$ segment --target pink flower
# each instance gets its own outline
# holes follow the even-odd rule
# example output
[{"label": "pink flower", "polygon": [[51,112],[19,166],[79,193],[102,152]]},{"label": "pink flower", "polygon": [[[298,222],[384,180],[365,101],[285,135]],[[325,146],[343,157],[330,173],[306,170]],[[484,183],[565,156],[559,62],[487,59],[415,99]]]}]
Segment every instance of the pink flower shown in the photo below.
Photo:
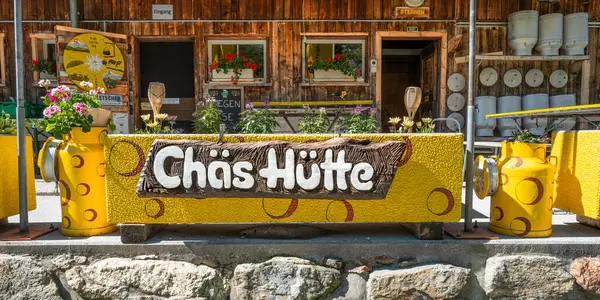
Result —
[{"label": "pink flower", "polygon": [[57,106],[53,105],[48,107],[43,111],[44,116],[47,118],[49,118],[56,114],[61,112],[60,108]]},{"label": "pink flower", "polygon": [[81,102],[76,102],[78,103],[73,104],[73,106],[76,112],[81,115],[85,115],[88,113],[89,109],[89,107],[85,104]]},{"label": "pink flower", "polygon": [[50,97],[55,97],[67,101],[65,100],[69,100],[71,97],[71,91],[69,87],[62,85],[52,89],[49,94],[50,94]]}]

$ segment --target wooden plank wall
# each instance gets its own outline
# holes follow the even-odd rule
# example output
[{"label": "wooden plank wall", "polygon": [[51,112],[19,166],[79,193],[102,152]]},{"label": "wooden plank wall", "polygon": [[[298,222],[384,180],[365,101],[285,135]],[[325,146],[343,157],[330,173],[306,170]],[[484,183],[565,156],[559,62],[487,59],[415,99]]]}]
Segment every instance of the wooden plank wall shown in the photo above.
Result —
[{"label": "wooden plank wall", "polygon": [[[245,88],[246,100],[259,101],[267,99],[274,101],[321,100],[333,99],[332,94],[341,89],[348,90],[353,99],[375,99],[375,81],[367,75],[367,84],[347,86],[302,86],[301,46],[303,33],[335,32],[368,34],[366,56],[367,61],[374,57],[376,31],[406,31],[408,26],[416,26],[422,31],[447,31],[449,40],[456,34],[463,35],[461,45],[456,53],[448,57],[448,75],[458,71],[466,74],[466,65],[455,65],[453,56],[462,56],[467,54],[468,32],[467,27],[455,26],[456,22],[468,20],[468,0],[426,0],[426,4],[431,8],[431,20],[424,22],[397,22],[392,19],[392,8],[403,5],[403,0],[78,0],[82,28],[126,34],[131,36],[130,45],[139,38],[173,36],[192,36],[196,41],[197,99],[202,93],[202,84],[206,79],[206,39],[220,34],[259,35],[268,37],[269,85]],[[591,21],[600,21],[600,0],[563,0],[555,4],[539,4],[539,0],[479,0],[479,20],[506,22],[509,14],[518,10],[535,9],[542,13],[555,12],[569,13],[585,11],[589,13]],[[24,12],[25,57],[25,70],[31,70],[31,42],[28,37],[30,33],[53,32],[54,25],[68,25],[68,0],[23,0]],[[0,32],[6,33],[6,67],[8,75],[8,86],[0,89],[0,101],[6,100],[9,95],[14,95],[14,35],[11,21],[13,14],[13,0],[2,0],[0,4]],[[508,52],[506,26],[482,27],[478,29],[478,51],[482,53],[500,51]],[[600,86],[599,50],[600,44],[598,40],[600,29],[591,28],[589,52],[592,57],[592,69],[590,82],[592,103],[598,102],[597,91]],[[185,22],[130,22],[126,20],[151,20],[151,5],[155,4],[174,4],[174,18]],[[518,66],[508,63],[494,64],[501,73],[508,68],[517,67],[523,68],[540,67],[547,73],[558,67],[571,67],[565,63],[538,63]],[[499,84],[494,88],[479,89],[479,93],[498,95],[529,92],[508,90]],[[39,97],[40,90],[28,84],[27,95],[30,100]],[[573,81],[566,91],[576,90],[580,83]],[[26,82],[33,82],[32,72],[26,72]],[[233,20],[248,20],[248,22],[230,22]]]}]

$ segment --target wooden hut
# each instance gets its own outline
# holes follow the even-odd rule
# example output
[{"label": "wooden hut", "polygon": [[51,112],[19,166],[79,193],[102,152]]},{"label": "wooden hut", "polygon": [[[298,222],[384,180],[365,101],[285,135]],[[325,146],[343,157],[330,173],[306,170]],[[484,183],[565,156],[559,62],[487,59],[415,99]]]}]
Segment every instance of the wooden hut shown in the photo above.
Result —
[{"label": "wooden hut", "polygon": [[[151,81],[163,81],[167,86],[165,112],[176,115],[183,121],[190,120],[196,104],[208,91],[231,87],[231,82],[216,81],[208,70],[215,56],[228,52],[251,55],[261,65],[251,79],[238,84],[246,103],[268,100],[272,102],[339,101],[339,91],[347,91],[347,101],[359,100],[377,107],[383,127],[389,117],[407,115],[402,99],[406,86],[422,86],[424,99],[419,116],[446,117],[451,113],[446,102],[451,92],[447,87],[447,79],[455,72],[467,77],[467,63],[462,63],[468,52],[468,0],[161,0],[77,1],[78,28],[69,28],[69,0],[23,0],[25,77],[27,85],[26,97],[28,101],[38,101],[41,91],[35,84],[36,80],[47,75],[32,71],[32,61],[56,57],[58,73],[53,79],[57,84],[70,82],[60,57],[67,42],[79,34],[91,32],[106,36],[121,50],[126,65],[124,77],[110,93],[123,96],[109,107],[116,112],[129,113],[133,124],[140,126],[140,115],[149,110],[145,103],[147,83]],[[555,69],[564,69],[571,75],[568,84],[559,90],[546,83],[533,89],[524,83],[517,88],[508,88],[501,81],[489,87],[477,82],[477,95],[522,95],[536,92],[555,93],[576,93],[578,105],[598,102],[600,71],[597,67],[600,30],[600,3],[596,0],[561,0],[553,1],[531,0],[479,0],[477,36],[477,53],[482,54],[495,53],[494,57],[481,57],[477,71],[489,66],[495,68],[501,77],[508,69],[519,69],[522,73],[534,68],[541,69],[547,79]],[[511,50],[508,46],[507,21],[508,15],[521,10],[538,10],[539,14],[589,12],[590,42],[586,52],[590,58],[532,61],[510,60]],[[8,101],[15,93],[13,0],[0,1],[0,101]],[[334,57],[338,53],[351,56],[360,74],[356,80],[339,77],[320,80],[307,70],[308,61]],[[456,111],[464,116],[466,107]],[[457,91],[466,97],[467,91]]]}]

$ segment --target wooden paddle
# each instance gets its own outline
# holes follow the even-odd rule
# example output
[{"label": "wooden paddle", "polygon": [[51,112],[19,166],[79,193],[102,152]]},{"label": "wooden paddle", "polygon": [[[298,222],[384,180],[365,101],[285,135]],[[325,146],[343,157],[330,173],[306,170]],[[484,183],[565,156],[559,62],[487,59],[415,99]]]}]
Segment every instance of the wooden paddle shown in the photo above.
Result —
[{"label": "wooden paddle", "polygon": [[153,111],[154,117],[154,121],[157,122],[157,116],[160,112],[162,105],[164,99],[166,94],[166,89],[164,84],[159,82],[150,82],[148,90],[148,97]]},{"label": "wooden paddle", "polygon": [[405,92],[405,105],[408,112],[408,115],[411,120],[414,120],[415,115],[421,103],[422,97],[422,91],[420,87],[408,87]]}]

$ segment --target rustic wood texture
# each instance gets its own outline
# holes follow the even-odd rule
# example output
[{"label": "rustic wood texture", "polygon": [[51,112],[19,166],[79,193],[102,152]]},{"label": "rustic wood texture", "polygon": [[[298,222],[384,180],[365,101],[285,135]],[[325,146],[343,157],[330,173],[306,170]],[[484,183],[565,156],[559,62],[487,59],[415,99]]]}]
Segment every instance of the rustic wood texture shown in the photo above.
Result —
[{"label": "rustic wood texture", "polygon": [[[333,34],[346,39],[353,35],[366,40],[366,61],[375,58],[378,50],[376,32],[393,31],[407,31],[407,27],[417,27],[420,32],[446,32],[451,43],[447,60],[440,63],[447,68],[448,75],[457,72],[467,75],[467,65],[455,65],[454,58],[468,54],[468,28],[464,25],[455,25],[454,21],[467,21],[469,13],[469,0],[427,0],[425,6],[429,7],[431,19],[424,22],[400,21],[393,20],[394,7],[404,6],[404,0],[142,0],[79,0],[80,26],[84,29],[111,32],[129,36],[123,44],[131,47],[132,61],[128,69],[134,110],[139,117],[139,100],[144,93],[139,90],[139,61],[136,62],[139,40],[149,38],[191,37],[195,43],[195,99],[199,102],[204,91],[203,83],[208,80],[207,51],[206,46],[208,39],[221,35],[267,38],[268,83],[263,86],[244,86],[246,101],[277,101],[338,100],[333,94],[341,90],[348,90],[348,100],[376,99],[378,76],[367,71],[365,85],[331,85],[305,84],[302,79],[302,40],[305,35]],[[24,33],[26,100],[38,103],[42,92],[34,83],[34,72],[30,72],[33,55],[31,34],[54,34],[56,25],[69,25],[69,0],[23,0]],[[588,12],[592,21],[600,21],[600,6],[597,1],[563,0],[553,4],[541,3],[537,0],[479,0],[478,20],[505,22],[510,14],[519,10],[536,9],[542,14],[556,12],[567,14],[577,12]],[[4,59],[0,64],[5,67],[7,85],[0,88],[0,101],[7,101],[9,96],[15,96],[14,27],[10,21],[13,17],[13,0],[2,0],[0,4],[0,33],[5,34]],[[520,95],[536,92],[547,92],[551,93],[574,92],[580,96],[582,71],[575,71],[566,88],[558,90],[546,84],[534,89],[523,85],[512,90],[499,83],[491,87],[476,87],[480,95]],[[501,51],[510,56],[505,25],[481,27],[477,29],[477,50],[479,54]],[[599,50],[600,28],[590,28],[590,42],[587,51],[591,58],[588,86],[590,103],[598,103],[598,91],[600,87]],[[555,68],[572,69],[573,62],[487,62],[481,62],[478,71],[487,66],[497,68],[501,77],[506,70],[516,68],[524,72],[532,68],[540,68],[548,77]],[[184,20],[184,22],[128,22],[127,20],[151,20],[151,4],[174,4],[174,20]],[[439,114],[445,115],[445,83],[440,77],[438,91]],[[121,49],[126,57],[129,49]]]},{"label": "rustic wood texture", "polygon": [[[343,138],[335,138],[324,142],[312,143],[295,143],[279,141],[227,144],[204,141],[181,141],[157,140],[153,143],[140,178],[137,193],[139,197],[154,197],[230,198],[243,197],[258,198],[262,197],[277,198],[289,198],[291,193],[298,198],[321,199],[345,199],[349,200],[384,199],[387,194],[406,148],[406,143],[402,141],[393,141],[374,143],[367,140],[358,140]],[[189,148],[193,148],[193,161],[201,162],[207,170],[212,162],[226,162],[230,167],[239,162],[250,162],[254,168],[249,172],[255,181],[254,186],[247,190],[236,189],[232,184],[231,189],[215,189],[210,184],[210,174],[206,175],[207,179],[205,189],[197,185],[198,174],[194,173],[192,188],[187,189],[181,184],[178,188],[166,189],[158,181],[155,175],[154,162],[159,151],[170,146],[180,147],[184,153]],[[369,179],[373,184],[372,190],[367,191],[356,190],[351,183],[350,171],[346,173],[347,190],[341,189],[335,179],[337,172],[332,172],[336,188],[331,192],[324,187],[325,175],[321,169],[320,181],[316,189],[304,190],[297,182],[294,189],[284,189],[282,179],[278,179],[277,187],[272,189],[267,186],[267,180],[259,175],[259,170],[268,167],[268,151],[275,149],[277,157],[276,163],[279,170],[286,167],[284,163],[287,149],[292,149],[295,154],[294,171],[297,164],[304,167],[305,179],[314,176],[310,168],[315,164],[319,167],[325,160],[327,150],[333,150],[332,162],[338,161],[339,151],[345,151],[345,162],[355,166],[360,163],[369,163],[374,169],[373,177]],[[184,177],[184,160],[166,159],[164,166],[165,172],[171,176]],[[300,156],[301,150],[307,153],[316,152],[316,158],[307,155],[305,159]],[[215,175],[220,179],[224,179],[223,170]],[[219,155],[213,158],[210,153],[216,151]],[[226,149],[230,155],[221,155]],[[232,173],[231,178],[237,177]]]}]

